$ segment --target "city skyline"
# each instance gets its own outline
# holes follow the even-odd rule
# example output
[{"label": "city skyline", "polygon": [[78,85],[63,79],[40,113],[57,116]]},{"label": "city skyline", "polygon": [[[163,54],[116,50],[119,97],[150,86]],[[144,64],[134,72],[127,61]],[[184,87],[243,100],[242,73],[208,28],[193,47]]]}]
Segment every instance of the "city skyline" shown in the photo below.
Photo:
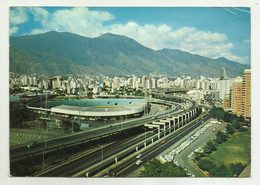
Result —
[{"label": "city skyline", "polygon": [[9,175],[16,177],[166,177],[227,177],[232,178],[251,177],[251,155],[251,15],[254,11],[250,6],[210,7],[80,7],[12,6],[8,7],[9,13],[9,119]]},{"label": "city skyline", "polygon": [[212,58],[224,57],[230,60],[244,64],[250,64],[251,57],[250,54],[251,50],[250,21],[250,9],[237,7],[233,8],[224,7],[218,8],[210,8],[160,7],[149,8],[141,7],[92,7],[90,8],[84,7],[10,7],[10,35],[17,36],[31,34],[43,33],[49,31],[70,32],[93,38],[108,32],[127,36],[136,40],[145,46],[155,49],[161,49],[166,48],[173,49],[177,49]]}]

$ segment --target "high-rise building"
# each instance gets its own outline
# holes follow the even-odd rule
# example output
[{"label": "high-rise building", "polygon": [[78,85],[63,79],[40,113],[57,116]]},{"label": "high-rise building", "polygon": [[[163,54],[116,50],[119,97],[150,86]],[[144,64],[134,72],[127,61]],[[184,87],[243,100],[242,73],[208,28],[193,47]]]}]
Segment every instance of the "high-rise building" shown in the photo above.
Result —
[{"label": "high-rise building", "polygon": [[155,88],[157,88],[157,80],[154,78],[151,79],[152,85],[153,90]]},{"label": "high-rise building", "polygon": [[221,73],[221,77],[219,83],[219,98],[223,100],[224,100],[224,97],[228,97],[230,94],[230,90],[231,82],[229,78],[228,80],[225,70],[226,69],[222,67]]},{"label": "high-rise building", "polygon": [[220,80],[227,80],[228,78],[226,74],[225,68],[223,67],[222,66],[221,72],[221,76]]},{"label": "high-rise building", "polygon": [[243,101],[242,92],[242,79],[238,81],[235,81],[233,85],[232,84],[231,95],[231,109],[234,114],[238,115],[242,115],[242,99]]},{"label": "high-rise building", "polygon": [[241,115],[248,120],[251,118],[251,71],[250,69],[246,69],[243,74],[243,78],[241,79],[238,78],[234,80],[234,84],[232,85],[231,94],[231,108],[233,113],[237,115]]},{"label": "high-rise building", "polygon": [[242,99],[243,97],[242,106],[243,106],[242,111],[243,116],[247,119],[250,119],[251,117],[251,69],[245,69],[244,73],[243,74],[242,91]]}]

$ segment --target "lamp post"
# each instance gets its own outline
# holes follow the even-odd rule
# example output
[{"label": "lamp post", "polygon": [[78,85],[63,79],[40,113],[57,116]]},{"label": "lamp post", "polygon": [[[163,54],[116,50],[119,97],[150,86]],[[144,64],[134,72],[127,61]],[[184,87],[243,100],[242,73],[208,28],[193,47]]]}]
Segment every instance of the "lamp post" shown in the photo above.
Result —
[{"label": "lamp post", "polygon": [[[46,128],[48,133],[48,125],[47,120],[44,120],[44,128],[45,132],[44,136],[45,134],[44,139],[45,144],[44,145],[46,151],[47,145],[46,138]],[[47,119],[47,95],[45,92],[45,116]],[[43,170],[45,167],[44,168],[45,163],[45,152],[46,152],[45,150],[43,153]]]},{"label": "lamp post", "polygon": [[101,157],[102,160],[102,164],[103,162],[103,146],[101,145],[97,145],[101,147],[101,155],[102,159]]},{"label": "lamp post", "polygon": [[142,128],[145,129],[145,137],[144,144],[146,148],[146,127]]}]

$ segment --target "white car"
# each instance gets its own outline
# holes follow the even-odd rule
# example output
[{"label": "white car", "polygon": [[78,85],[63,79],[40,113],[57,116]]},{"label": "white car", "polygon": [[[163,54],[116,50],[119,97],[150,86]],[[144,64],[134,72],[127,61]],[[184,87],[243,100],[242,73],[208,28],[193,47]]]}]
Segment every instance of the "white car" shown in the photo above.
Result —
[{"label": "white car", "polygon": [[140,161],[139,159],[137,162],[136,160],[136,165],[138,165],[142,163],[141,159]]},{"label": "white car", "polygon": [[135,157],[138,158],[139,158],[143,155],[141,154],[139,154]]}]

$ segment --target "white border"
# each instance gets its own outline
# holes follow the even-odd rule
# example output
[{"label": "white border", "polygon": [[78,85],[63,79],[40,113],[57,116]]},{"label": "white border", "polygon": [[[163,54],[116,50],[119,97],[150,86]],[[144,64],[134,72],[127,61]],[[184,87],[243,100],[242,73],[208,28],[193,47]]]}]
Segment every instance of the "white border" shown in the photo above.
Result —
[{"label": "white border", "polygon": [[[149,185],[158,184],[180,184],[191,185],[198,184],[202,185],[215,184],[229,185],[233,184],[244,185],[260,184],[260,176],[257,174],[260,170],[260,165],[259,160],[260,152],[257,142],[259,138],[258,130],[260,130],[260,123],[257,122],[256,116],[258,109],[260,96],[259,86],[256,79],[260,79],[259,70],[259,65],[260,59],[259,55],[260,47],[260,26],[259,22],[260,18],[260,0],[210,0],[206,2],[206,0],[185,0],[180,1],[176,0],[113,0],[108,1],[102,0],[19,0],[0,0],[0,12],[1,30],[0,39],[1,43],[0,47],[1,65],[0,71],[1,99],[1,112],[0,110],[1,126],[0,133],[2,141],[0,151],[0,183],[4,185],[15,184],[24,185],[30,183],[30,184],[45,185],[62,183],[63,185],[78,184],[100,185],[105,184],[121,185],[128,184],[145,184]],[[9,131],[8,127],[9,119],[9,91],[8,93],[9,85],[8,81],[9,77],[9,62],[8,49],[9,45],[8,41],[9,35],[9,6],[92,6],[146,6],[161,7],[159,6],[186,7],[190,6],[199,7],[239,6],[251,7],[251,28],[252,32],[251,37],[251,53],[252,83],[252,171],[251,178],[169,178],[116,178],[112,179],[76,178],[19,178],[9,177]]]}]

